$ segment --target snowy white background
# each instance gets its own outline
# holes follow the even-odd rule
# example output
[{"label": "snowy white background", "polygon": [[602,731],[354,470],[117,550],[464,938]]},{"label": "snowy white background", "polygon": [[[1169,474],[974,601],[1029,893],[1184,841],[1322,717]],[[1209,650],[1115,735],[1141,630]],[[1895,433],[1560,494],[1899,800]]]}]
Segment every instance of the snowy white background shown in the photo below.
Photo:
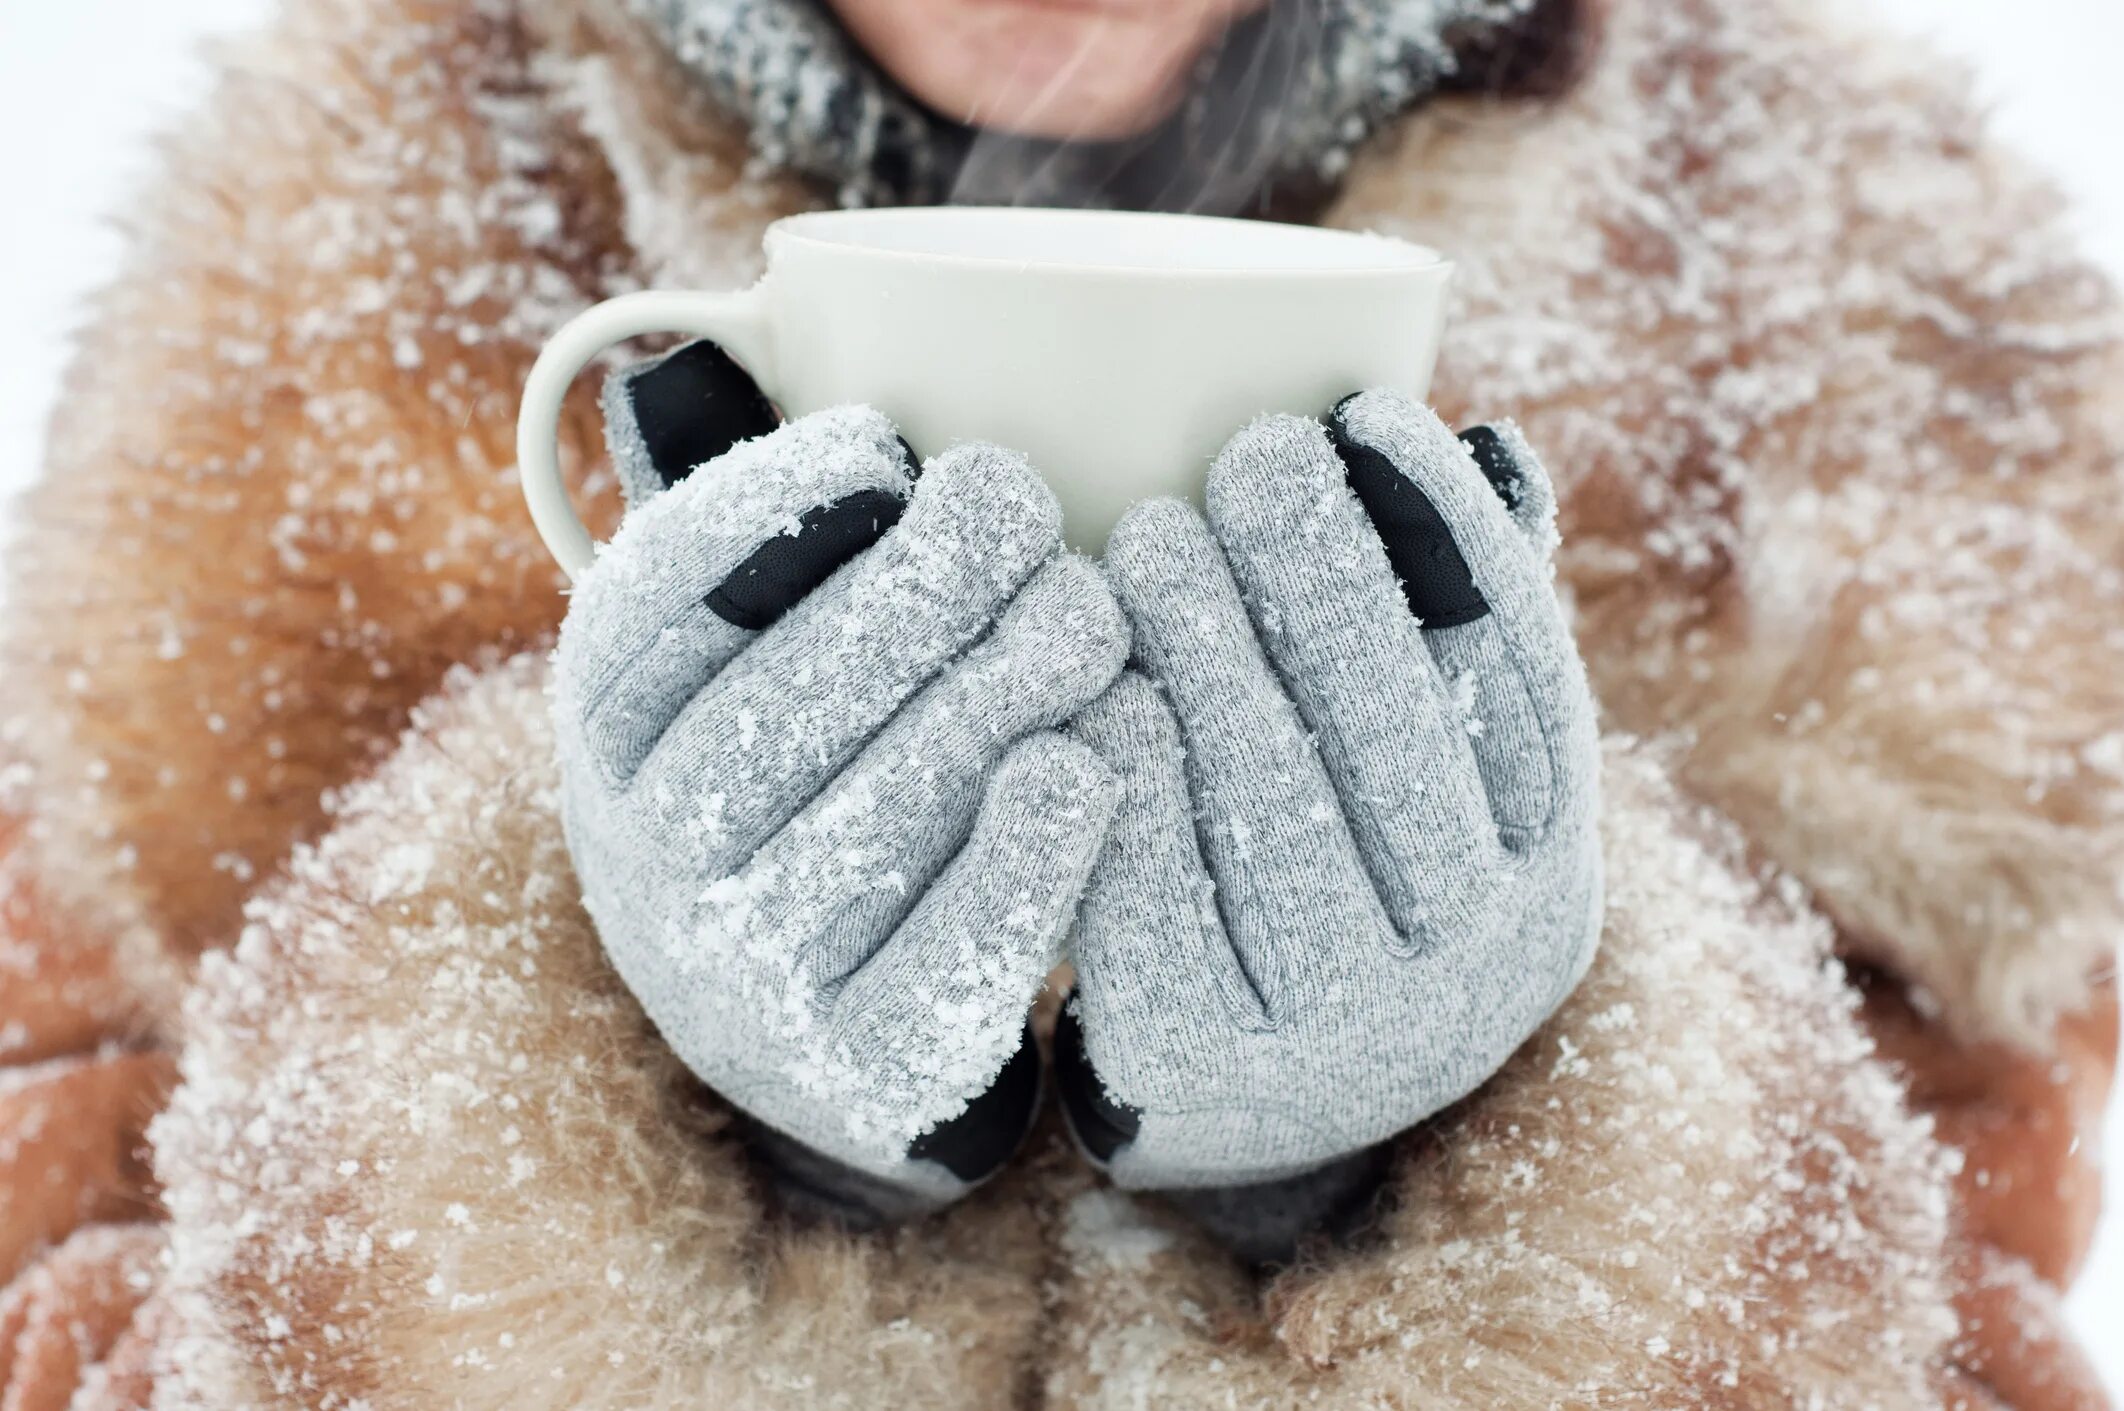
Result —
[{"label": "snowy white background", "polygon": [[[109,275],[120,246],[106,219],[150,162],[147,136],[179,114],[201,89],[204,75],[195,52],[199,37],[255,23],[268,10],[268,0],[65,0],[65,4],[0,0],[0,190],[8,194],[0,224],[0,494],[25,483],[37,463],[44,419],[84,294]],[[2124,278],[2124,161],[2118,160],[2116,136],[2124,130],[2124,7],[2116,0],[1875,0],[1892,21],[1973,62],[2005,136],[2061,177],[2081,200],[2081,233],[2089,250]],[[2109,1176],[2111,1214],[2093,1265],[2072,1301],[2075,1319],[2115,1388],[2124,1385],[2124,1152]],[[2124,1142],[2124,1100],[2119,1101],[2112,1130]]]}]

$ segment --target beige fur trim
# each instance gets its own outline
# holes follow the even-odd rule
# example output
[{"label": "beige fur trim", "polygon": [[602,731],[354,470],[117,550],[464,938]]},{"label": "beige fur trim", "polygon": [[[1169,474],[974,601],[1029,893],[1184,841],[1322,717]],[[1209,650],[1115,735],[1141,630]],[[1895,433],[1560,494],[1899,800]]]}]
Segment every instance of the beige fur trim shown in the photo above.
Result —
[{"label": "beige fur trim", "polygon": [[1008,1406],[1037,1320],[1041,1242],[1023,1177],[898,1246],[821,1236],[775,1237],[763,1224],[727,1114],[696,1094],[609,970],[580,909],[558,828],[540,666],[527,658],[423,713],[421,731],[379,778],[350,792],[339,829],[293,864],[294,879],[257,906],[233,959],[209,957],[194,1002],[184,1090],[154,1131],[172,1217],[172,1296],[196,1341],[174,1370],[213,1406],[593,1408]]},{"label": "beige fur trim", "polygon": [[610,166],[622,203],[625,236],[646,283],[658,287],[736,288],[749,282],[762,271],[761,236],[768,222],[820,204],[817,195],[795,179],[765,172],[750,153],[748,136],[730,124],[619,0],[534,0],[524,7],[544,46],[540,66],[561,105],[572,113]]},{"label": "beige fur trim", "polygon": [[[532,358],[561,319],[652,276],[732,288],[751,278],[762,225],[805,204],[794,185],[749,174],[744,141],[684,92],[617,3],[490,5],[461,0],[299,0],[262,36],[224,51],[216,94],[168,148],[168,168],[136,206],[128,268],[102,298],[56,415],[48,465],[6,554],[10,611],[0,630],[0,781],[33,821],[44,882],[96,932],[131,938],[136,971],[177,973],[196,951],[232,940],[241,902],[321,820],[324,794],[370,767],[450,666],[546,640],[565,606],[559,573],[532,531],[514,477],[515,405]],[[617,513],[592,396],[574,404],[562,445],[593,526]]]},{"label": "beige fur trim", "polygon": [[1460,310],[1447,341],[1440,402],[1453,417],[1518,416],[1557,474],[1563,501],[1563,574],[1578,603],[1581,639],[1601,700],[1622,727],[1681,740],[1685,784],[1741,822],[1755,847],[1810,884],[1856,945],[1933,991],[1962,1032],[2044,1044],[2056,1016],[2081,1004],[2124,933],[2124,528],[2114,504],[2123,456],[2124,350],[2114,291],[2072,249],[2047,186],[1990,145],[1962,81],[1922,47],[1833,30],[1806,4],[1679,0],[1612,5],[1599,59],[1570,97],[1546,109],[1434,104],[1365,158],[1332,220],[1432,240],[1461,259]]},{"label": "beige fur trim", "polygon": [[[1518,414],[1565,485],[1566,568],[1600,695],[1621,726],[1690,742],[1683,777],[1819,895],[1856,942],[1931,988],[1963,1031],[2038,1042],[2124,935],[2124,525],[2112,511],[2124,418],[2114,296],[2062,242],[2048,192],[1987,145],[1972,106],[1929,58],[1826,30],[1798,0],[1630,0],[1607,7],[1605,43],[1583,83],[1551,107],[1440,101],[1365,154],[1333,219],[1431,238],[1460,256],[1463,300],[1440,385],[1453,416]],[[41,485],[11,549],[3,754],[37,767],[23,787],[48,887],[151,964],[228,940],[242,899],[321,818],[321,795],[367,768],[450,664],[544,640],[564,600],[516,499],[509,429],[523,372],[557,318],[646,277],[731,286],[750,275],[758,226],[807,198],[750,171],[741,142],[681,86],[614,1],[489,6],[462,0],[299,0],[264,39],[230,55],[228,79],[136,214],[133,256],[83,344]],[[613,512],[587,398],[567,438],[593,519]]]},{"label": "beige fur trim", "polygon": [[1601,956],[1585,987],[1503,1073],[1406,1156],[1394,1209],[1372,1251],[1283,1279],[1269,1291],[1266,1322],[1253,1313],[1253,1295],[1181,1229],[1101,1191],[1078,1198],[1069,1211],[1069,1351],[1053,1372],[1061,1404],[1115,1411],[1134,1406],[1518,1407],[1568,1404],[1651,1405],[1924,1405],[1931,1366],[1954,1331],[1942,1261],[1946,1200],[1938,1154],[1859,1034],[1819,923],[1757,889],[1728,865],[1729,837],[1701,838],[1647,758],[1613,748],[1606,777],[1609,920]]},{"label": "beige fur trim", "polygon": [[1260,1300],[1233,1266],[1152,1208],[1095,1185],[1052,1134],[1001,1183],[947,1218],[878,1242],[786,1233],[762,1219],[724,1112],[695,1094],[604,965],[576,898],[557,824],[540,664],[525,659],[432,705],[394,762],[346,798],[338,826],[257,906],[236,955],[205,962],[181,1093],[153,1133],[173,1220],[172,1301],[188,1323],[191,1393],[214,1406],[595,1408],[599,1407],[1546,1407],[1598,1382],[1633,1404],[1806,1400],[1913,1407],[1952,1329],[1939,1270],[1947,1197],[1938,1154],[1862,1041],[1818,924],[1758,891],[1685,819],[1649,761],[1617,748],[1609,769],[1610,930],[1588,986],[1496,1082],[1405,1158],[1397,1208],[1370,1250],[1283,1278]]}]

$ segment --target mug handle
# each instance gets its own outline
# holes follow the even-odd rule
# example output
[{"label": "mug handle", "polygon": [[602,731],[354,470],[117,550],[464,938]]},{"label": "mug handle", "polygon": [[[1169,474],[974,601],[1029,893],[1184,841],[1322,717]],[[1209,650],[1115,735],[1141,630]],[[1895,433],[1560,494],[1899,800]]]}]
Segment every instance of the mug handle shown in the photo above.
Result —
[{"label": "mug handle", "polygon": [[517,460],[526,501],[538,532],[571,581],[579,578],[594,560],[595,543],[569,500],[561,475],[558,452],[559,423],[568,391],[581,371],[608,347],[632,338],[655,333],[680,333],[713,340],[759,382],[770,400],[771,333],[764,282],[738,292],[634,292],[602,303],[573,318],[544,346],[527,379],[517,427]]}]

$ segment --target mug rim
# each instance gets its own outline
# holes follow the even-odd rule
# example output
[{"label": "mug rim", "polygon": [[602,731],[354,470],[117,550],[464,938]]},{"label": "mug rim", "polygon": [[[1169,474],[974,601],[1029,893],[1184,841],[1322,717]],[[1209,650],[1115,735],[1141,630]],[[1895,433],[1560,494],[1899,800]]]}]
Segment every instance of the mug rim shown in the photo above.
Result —
[{"label": "mug rim", "polygon": [[[783,218],[768,226],[764,243],[771,260],[778,244],[793,243],[890,264],[1065,273],[1077,276],[1131,279],[1358,279],[1440,273],[1454,267],[1451,258],[1433,247],[1382,233],[1215,216],[1037,207],[925,206],[812,211]],[[902,247],[863,239],[853,232],[882,225],[910,225],[941,219],[953,221],[969,218],[1006,223],[1017,220],[1111,226],[1185,223],[1196,230],[1205,225],[1244,230],[1249,240],[1287,240],[1293,244],[1333,244],[1346,250],[1358,245],[1393,256],[1363,263],[1186,265],[1094,261]]]}]

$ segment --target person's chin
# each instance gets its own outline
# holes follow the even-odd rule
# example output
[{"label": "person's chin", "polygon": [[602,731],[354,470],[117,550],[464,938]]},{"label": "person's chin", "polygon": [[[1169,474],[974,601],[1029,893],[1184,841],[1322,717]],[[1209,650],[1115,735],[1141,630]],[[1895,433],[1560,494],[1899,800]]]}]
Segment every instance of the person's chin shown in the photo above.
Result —
[{"label": "person's chin", "polygon": [[957,121],[1026,136],[1087,141],[1118,140],[1144,131],[1167,117],[1182,95],[1196,59],[1245,5],[1229,0],[962,0],[837,0],[836,8],[854,35],[903,87],[932,110]]}]

